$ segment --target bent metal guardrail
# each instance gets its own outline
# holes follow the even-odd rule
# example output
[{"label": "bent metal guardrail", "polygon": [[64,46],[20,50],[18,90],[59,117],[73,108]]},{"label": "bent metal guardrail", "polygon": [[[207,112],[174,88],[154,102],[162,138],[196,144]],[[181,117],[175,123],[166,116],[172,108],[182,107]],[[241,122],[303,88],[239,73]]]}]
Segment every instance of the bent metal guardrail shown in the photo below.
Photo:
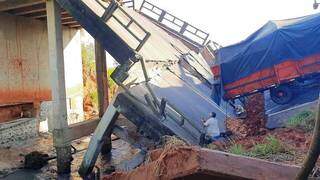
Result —
[{"label": "bent metal guardrail", "polygon": [[194,26],[191,25],[183,20],[156,6],[145,0],[144,0],[140,8],[140,12],[169,29],[182,36],[187,40],[194,44],[195,44],[199,46],[205,46],[209,37],[209,33],[207,33]]}]

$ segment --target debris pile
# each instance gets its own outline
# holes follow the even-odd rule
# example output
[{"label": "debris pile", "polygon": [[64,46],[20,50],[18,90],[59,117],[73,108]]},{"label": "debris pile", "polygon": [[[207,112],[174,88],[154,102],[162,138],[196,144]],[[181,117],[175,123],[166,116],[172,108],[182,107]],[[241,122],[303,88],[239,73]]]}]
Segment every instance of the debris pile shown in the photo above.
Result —
[{"label": "debris pile", "polygon": [[253,136],[258,135],[265,134],[266,130],[265,128],[266,120],[264,104],[264,95],[259,93],[248,97],[247,102],[245,108],[247,111],[247,117],[244,121],[244,123],[247,128],[247,136]]},{"label": "debris pile", "polygon": [[[258,146],[265,143],[268,137],[273,137],[286,148],[286,151],[290,152],[290,158],[284,158],[284,153],[275,154],[269,157],[265,157],[266,160],[300,165],[303,161],[304,157],[308,150],[312,137],[312,131],[306,131],[304,127],[297,126],[293,127],[288,126],[288,127],[271,130],[265,128],[266,118],[264,114],[264,96],[261,94],[257,94],[248,97],[248,100],[246,106],[247,113],[248,115],[246,119],[227,119],[227,125],[228,129],[233,132],[234,136],[231,137],[232,141],[223,144],[215,143],[214,148],[224,151],[230,152],[230,148],[239,147],[244,148],[239,151],[247,151],[248,152]],[[245,155],[246,153],[242,153]],[[280,157],[273,157],[278,156]]]},{"label": "debris pile", "polygon": [[186,143],[176,137],[172,136],[166,136],[162,139],[164,143],[162,148],[154,150],[149,152],[144,165],[143,165],[128,173],[124,172],[116,172],[110,175],[104,177],[105,180],[120,179],[168,179],[172,178],[174,174],[179,174],[179,171],[189,169],[193,169],[194,166],[197,166],[198,157],[197,149],[195,148],[188,147]]},{"label": "debris pile", "polygon": [[117,172],[103,178],[104,180],[123,179],[147,179],[151,180],[162,179],[172,179],[176,175],[181,173],[185,173],[185,170],[193,170],[194,172],[198,169],[194,168],[197,167],[199,163],[198,162],[199,157],[196,148],[181,146],[177,146],[164,149],[158,149],[150,152],[149,155],[148,162],[144,165],[132,171],[127,173],[121,172]]},{"label": "debris pile", "polygon": [[227,126],[229,130],[230,130],[237,135],[241,137],[246,137],[266,134],[266,130],[265,126],[266,122],[266,118],[264,112],[264,98],[263,94],[254,94],[256,95],[249,96],[246,103],[245,108],[247,112],[247,117],[244,119],[228,119],[227,122]]}]

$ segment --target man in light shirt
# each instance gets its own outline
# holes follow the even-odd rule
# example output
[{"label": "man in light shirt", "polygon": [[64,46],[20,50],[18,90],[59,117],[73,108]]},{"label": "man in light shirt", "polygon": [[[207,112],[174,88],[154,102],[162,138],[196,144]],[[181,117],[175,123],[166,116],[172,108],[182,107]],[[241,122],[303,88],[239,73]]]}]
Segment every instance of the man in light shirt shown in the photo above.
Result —
[{"label": "man in light shirt", "polygon": [[205,134],[202,135],[200,139],[201,142],[200,143],[201,145],[213,143],[211,142],[218,140],[221,136],[219,128],[218,121],[216,118],[216,113],[212,112],[207,120],[202,120],[205,128]]}]

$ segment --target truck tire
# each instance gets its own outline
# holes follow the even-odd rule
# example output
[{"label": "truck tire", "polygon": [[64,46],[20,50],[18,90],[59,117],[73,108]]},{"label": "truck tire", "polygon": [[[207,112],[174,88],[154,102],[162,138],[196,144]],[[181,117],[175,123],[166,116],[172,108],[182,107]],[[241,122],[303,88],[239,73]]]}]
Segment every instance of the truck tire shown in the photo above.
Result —
[{"label": "truck tire", "polygon": [[287,85],[280,85],[280,86],[270,89],[270,94],[272,101],[276,103],[281,105],[288,104],[293,98],[294,94],[290,87]]}]

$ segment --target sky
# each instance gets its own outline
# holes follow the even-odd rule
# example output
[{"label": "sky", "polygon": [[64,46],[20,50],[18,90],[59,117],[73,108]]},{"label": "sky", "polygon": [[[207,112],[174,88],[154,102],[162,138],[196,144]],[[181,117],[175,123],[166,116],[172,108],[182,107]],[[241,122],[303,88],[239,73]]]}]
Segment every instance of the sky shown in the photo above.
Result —
[{"label": "sky", "polygon": [[[313,10],[313,0],[192,0],[147,0],[150,2],[193,25],[209,33],[210,33],[210,39],[217,42],[223,46],[231,45],[243,40],[262,26],[269,20],[276,20],[287,19],[318,13],[320,10]],[[141,0],[136,0],[138,7],[140,7]]]}]

